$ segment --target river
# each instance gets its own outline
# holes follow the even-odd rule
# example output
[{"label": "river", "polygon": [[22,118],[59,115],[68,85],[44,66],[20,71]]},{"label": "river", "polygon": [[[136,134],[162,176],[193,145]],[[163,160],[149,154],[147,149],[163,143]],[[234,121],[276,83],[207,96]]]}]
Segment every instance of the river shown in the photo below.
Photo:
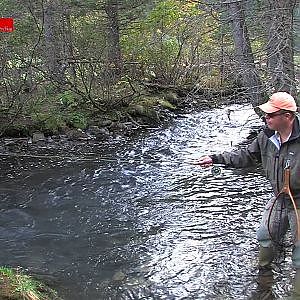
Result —
[{"label": "river", "polygon": [[[260,123],[249,105],[232,105],[227,107],[210,110],[177,118],[170,127],[154,129],[135,137],[119,137],[97,146],[92,153],[81,155],[77,159],[50,157],[43,158],[17,157],[0,157],[1,173],[0,198],[0,265],[15,267],[19,266],[50,284],[66,300],[137,299],[248,299],[256,288],[258,245],[256,241],[256,232],[264,205],[271,195],[271,190],[260,169],[235,170],[222,168],[221,174],[213,176],[211,168],[203,169],[189,163],[190,159],[206,154],[230,150],[246,138],[251,127]],[[289,253],[276,268],[273,291],[276,298],[289,294],[292,272],[291,261]],[[231,112],[228,118],[228,108]]]}]

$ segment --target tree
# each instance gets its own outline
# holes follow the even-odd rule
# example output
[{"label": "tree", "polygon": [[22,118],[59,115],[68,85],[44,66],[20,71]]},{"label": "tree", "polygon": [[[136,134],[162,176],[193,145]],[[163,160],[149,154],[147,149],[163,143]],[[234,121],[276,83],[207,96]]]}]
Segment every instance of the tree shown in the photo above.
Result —
[{"label": "tree", "polygon": [[118,77],[121,73],[123,68],[123,64],[121,52],[120,41],[119,18],[119,7],[118,0],[106,0],[105,7],[105,11],[107,15],[108,19],[107,30],[107,46],[108,60],[109,66],[114,69],[114,74]]},{"label": "tree", "polygon": [[267,50],[267,54],[268,68],[271,80],[271,86],[274,90],[291,92],[289,93],[296,95],[295,69],[294,58],[294,41],[293,37],[294,17],[294,12],[299,1],[297,0],[269,0],[268,2],[269,6],[266,12],[267,22],[266,26],[268,41],[266,48]]},{"label": "tree", "polygon": [[44,47],[43,52],[45,57],[46,65],[46,69],[49,77],[59,82],[63,82],[64,77],[63,50],[62,52],[63,44],[61,31],[61,27],[63,20],[63,15],[62,4],[60,0],[47,0],[44,4],[44,10],[42,15],[43,21],[42,21],[44,28]]},{"label": "tree", "polygon": [[263,86],[254,62],[254,58],[249,37],[247,25],[245,21],[244,5],[243,1],[234,1],[228,4],[228,8],[231,16],[232,31],[234,44],[235,48],[235,58],[237,62],[238,66],[238,74],[240,75],[243,86],[246,88],[246,92],[248,96],[252,101],[253,106],[257,106],[261,101],[261,100],[265,98],[265,94]]}]

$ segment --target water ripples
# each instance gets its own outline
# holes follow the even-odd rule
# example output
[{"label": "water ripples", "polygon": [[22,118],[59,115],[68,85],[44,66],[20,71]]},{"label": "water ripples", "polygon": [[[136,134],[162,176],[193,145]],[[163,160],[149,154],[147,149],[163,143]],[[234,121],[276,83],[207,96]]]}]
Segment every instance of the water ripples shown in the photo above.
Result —
[{"label": "water ripples", "polygon": [[[5,170],[0,188],[2,221],[0,221],[0,239],[3,249],[0,255],[0,264],[21,265],[41,275],[57,278],[56,287],[67,300],[136,299],[246,299],[255,288],[255,271],[257,252],[255,232],[261,216],[262,209],[271,192],[260,170],[241,170],[223,169],[220,175],[213,176],[210,168],[204,169],[187,163],[191,159],[204,154],[228,150],[245,139],[251,126],[258,123],[249,106],[234,106],[227,108],[217,109],[177,119],[171,128],[154,130],[137,138],[118,139],[105,153],[103,149],[97,161],[97,152],[89,154],[90,160],[77,160],[4,159],[0,162]],[[280,296],[287,291],[278,284],[274,288]],[[288,264],[284,264],[282,273],[288,273]],[[228,109],[232,110],[228,119]]]}]

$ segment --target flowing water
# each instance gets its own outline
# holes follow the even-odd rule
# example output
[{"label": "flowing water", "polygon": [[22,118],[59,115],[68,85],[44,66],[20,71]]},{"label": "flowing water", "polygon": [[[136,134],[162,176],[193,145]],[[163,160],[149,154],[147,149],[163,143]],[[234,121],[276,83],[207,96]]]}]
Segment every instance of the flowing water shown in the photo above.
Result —
[{"label": "flowing water", "polygon": [[[270,186],[259,169],[236,170],[223,168],[221,175],[213,176],[210,168],[204,169],[188,163],[190,159],[209,153],[217,153],[231,149],[246,138],[251,127],[260,123],[249,106],[234,105],[229,107],[205,111],[176,119],[170,128],[152,129],[138,137],[116,139],[100,146],[88,159],[29,158],[1,157],[0,214],[0,265],[19,266],[47,282],[66,300],[128,299],[248,299],[256,288],[258,246],[256,240],[256,231],[264,205],[271,195]],[[292,272],[290,254],[276,268],[273,290],[276,298],[288,294]],[[228,118],[228,109],[233,110]]]}]

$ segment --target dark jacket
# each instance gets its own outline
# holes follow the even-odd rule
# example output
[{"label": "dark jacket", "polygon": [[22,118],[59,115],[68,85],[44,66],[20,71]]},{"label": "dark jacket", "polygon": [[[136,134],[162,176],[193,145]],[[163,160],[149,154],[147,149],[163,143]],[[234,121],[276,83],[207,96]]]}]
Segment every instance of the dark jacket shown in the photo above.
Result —
[{"label": "dark jacket", "polygon": [[274,143],[269,138],[274,135],[274,131],[267,128],[258,134],[257,138],[245,149],[241,149],[237,151],[227,152],[217,155],[211,155],[213,163],[222,164],[231,167],[240,168],[252,166],[261,162],[267,178],[270,182],[276,196],[281,191],[283,184],[284,177],[283,175],[284,169],[288,160],[290,161],[290,168],[291,172],[290,181],[290,185],[291,191],[298,205],[300,204],[300,127],[299,129],[300,120],[299,116],[297,116],[294,123],[292,133],[288,141],[282,144],[280,150],[278,150]]}]

